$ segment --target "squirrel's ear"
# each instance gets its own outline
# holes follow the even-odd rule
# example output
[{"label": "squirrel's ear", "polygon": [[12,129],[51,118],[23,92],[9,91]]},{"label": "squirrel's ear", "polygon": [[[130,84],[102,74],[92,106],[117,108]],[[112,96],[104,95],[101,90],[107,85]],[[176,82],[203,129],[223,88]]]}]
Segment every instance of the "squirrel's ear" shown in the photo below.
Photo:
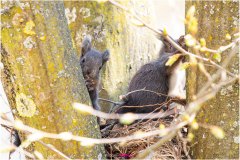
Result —
[{"label": "squirrel's ear", "polygon": [[164,45],[165,51],[171,53],[173,49],[173,48],[172,44],[167,41],[168,40],[164,39],[162,41]]},{"label": "squirrel's ear", "polygon": [[184,49],[187,50],[187,47],[185,41],[185,36],[183,35],[181,36],[180,36],[178,40],[178,44]]},{"label": "squirrel's ear", "polygon": [[110,56],[110,52],[107,50],[103,52],[102,55],[103,64],[107,61],[108,61]]},{"label": "squirrel's ear", "polygon": [[81,57],[83,57],[87,52],[91,50],[91,37],[87,36],[85,36],[82,43],[82,50]]}]

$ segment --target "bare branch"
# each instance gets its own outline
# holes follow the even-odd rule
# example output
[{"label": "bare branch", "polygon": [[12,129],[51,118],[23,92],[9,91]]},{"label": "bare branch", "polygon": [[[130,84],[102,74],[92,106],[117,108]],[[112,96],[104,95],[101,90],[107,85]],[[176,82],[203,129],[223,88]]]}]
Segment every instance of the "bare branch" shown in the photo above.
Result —
[{"label": "bare branch", "polygon": [[60,151],[56,149],[53,145],[44,143],[43,141],[39,140],[38,142],[42,144],[44,146],[48,148],[56,153],[64,158],[68,160],[71,160],[71,158],[70,158],[64,154]]},{"label": "bare branch", "polygon": [[165,136],[157,142],[140,153],[134,158],[137,159],[145,159],[148,155],[156,150],[162,145],[166,142],[173,138],[176,134],[177,132],[177,130],[175,130],[171,132]]},{"label": "bare branch", "polygon": [[121,103],[120,102],[116,102],[106,99],[102,98],[98,98],[98,100],[107,102],[111,103],[115,105],[120,105]]},{"label": "bare branch", "polygon": [[[98,117],[106,119],[122,119],[120,118],[126,114],[122,114],[108,113],[102,112],[98,110],[93,109],[91,106],[89,106],[82,104],[78,103],[74,103],[73,105],[75,109],[79,110],[80,111],[85,112]],[[163,113],[152,113],[150,117],[149,114],[150,113],[144,114],[133,114],[132,112],[132,115],[135,120],[139,119],[143,119],[158,118],[163,118],[176,113],[175,111],[171,110],[170,110]],[[132,107],[139,107],[137,106],[129,106]],[[179,113],[178,111],[177,113]]]},{"label": "bare branch", "polygon": [[[163,37],[165,38],[165,39],[174,46],[174,47],[185,55],[191,56],[196,58],[199,59],[203,60],[203,61],[211,63],[213,65],[219,69],[220,69],[227,72],[230,76],[235,77],[237,76],[235,75],[213,61],[207,58],[199,56],[187,51],[184,49],[179,45],[171,38],[167,35]],[[135,14],[133,13],[126,7],[113,0],[109,0],[110,3],[122,9],[128,13],[142,23],[143,25],[144,26],[148,28],[159,35],[162,35],[162,31],[156,29],[150,25],[146,23],[139,17]],[[240,41],[240,39],[237,39],[236,41],[222,48],[221,47],[217,50],[214,50],[215,51],[213,52],[217,51],[219,52],[220,51],[222,52],[232,47],[232,46]],[[213,50],[210,50],[209,48],[209,51],[213,51]]]},{"label": "bare branch", "polygon": [[[175,129],[179,129],[189,123],[187,121],[183,121],[173,125],[168,128],[162,129],[157,130],[144,133],[140,134],[135,134],[128,136],[124,137],[112,138],[111,139],[105,138],[100,139],[84,137],[73,135],[70,133],[63,137],[62,134],[67,132],[60,133],[58,134],[45,132],[28,126],[27,125],[21,124],[21,131],[34,134],[40,134],[44,138],[58,139],[71,140],[79,141],[80,142],[94,145],[95,144],[100,144],[115,143],[127,141],[131,141],[132,140],[145,138],[150,136],[159,135],[166,135],[171,132],[175,130]],[[14,127],[14,125],[13,123],[6,120],[4,120],[0,119],[1,121],[0,123],[5,125]],[[15,128],[18,129],[19,131],[19,128]]]}]

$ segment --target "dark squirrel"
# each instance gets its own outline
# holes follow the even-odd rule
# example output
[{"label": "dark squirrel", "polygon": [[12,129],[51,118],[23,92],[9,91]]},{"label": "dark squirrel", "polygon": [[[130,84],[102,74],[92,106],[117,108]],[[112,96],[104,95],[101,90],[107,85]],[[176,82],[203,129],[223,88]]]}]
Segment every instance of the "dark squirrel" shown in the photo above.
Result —
[{"label": "dark squirrel", "polygon": [[98,89],[100,78],[99,76],[101,69],[105,63],[109,60],[109,56],[110,54],[108,50],[107,50],[102,53],[99,51],[92,48],[91,39],[91,38],[87,36],[83,39],[82,46],[82,53],[80,59],[80,64],[85,82],[86,85],[89,93],[93,108],[97,110],[99,110],[101,109],[98,103]]},{"label": "dark squirrel", "polygon": [[[179,75],[179,72],[175,69],[179,69],[184,57],[182,56],[171,66],[166,66],[166,63],[171,56],[180,52],[175,48],[167,41],[163,37],[162,41],[164,45],[162,50],[160,52],[160,57],[156,60],[147,64],[143,65],[137,72],[131,80],[128,89],[129,94],[122,99],[124,100],[123,104],[114,111],[121,114],[129,112],[136,113],[145,113],[156,112],[162,109],[166,110],[166,104],[170,97],[179,97],[183,99],[186,97],[182,95],[185,93],[182,91],[172,91],[180,88],[182,90],[185,86],[185,84],[180,84],[176,82],[175,78],[179,79],[185,83],[184,79],[186,75]],[[186,49],[185,41],[183,35],[176,41],[182,48]]]}]

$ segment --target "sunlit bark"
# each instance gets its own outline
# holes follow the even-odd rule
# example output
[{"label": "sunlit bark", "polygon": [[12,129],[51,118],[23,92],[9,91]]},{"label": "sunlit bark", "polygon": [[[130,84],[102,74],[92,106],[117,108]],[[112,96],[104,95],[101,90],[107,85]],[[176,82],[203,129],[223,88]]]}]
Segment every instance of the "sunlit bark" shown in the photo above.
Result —
[{"label": "sunlit bark", "polygon": [[[205,124],[216,125],[222,128],[226,133],[225,138],[220,140],[215,138],[210,132],[209,129],[199,128],[195,133],[194,131],[195,136],[191,153],[195,159],[213,159],[217,158],[224,159],[235,159],[239,158],[239,85],[236,81],[236,83],[221,89],[217,96],[203,105],[202,109],[197,118],[197,122]],[[186,12],[190,6],[195,5],[196,9],[196,16],[198,20],[198,26],[199,30],[197,36],[198,39],[205,38],[207,43],[207,47],[216,49],[222,45],[230,44],[230,40],[226,40],[226,34],[232,35],[235,33],[239,32],[239,2],[225,1],[227,2],[207,1],[186,1]],[[190,98],[205,85],[206,79],[200,72],[190,69],[188,73],[188,93]],[[230,65],[228,66],[228,70],[236,74],[239,72],[239,58],[238,53],[231,61]],[[225,52],[222,56],[223,60],[228,57],[229,52]],[[212,66],[206,67],[214,73]]]},{"label": "sunlit bark", "polygon": [[[2,28],[1,32],[2,36],[1,53],[4,66],[4,70],[2,79],[8,99],[16,117],[21,120],[26,124],[30,126],[44,131],[56,133],[65,132],[71,132],[76,135],[90,137],[100,137],[98,126],[96,120],[93,116],[86,115],[79,113],[72,108],[72,103],[75,102],[90,104],[90,102],[78,61],[78,58],[72,44],[71,34],[68,28],[67,21],[64,13],[65,11],[63,2],[38,2],[22,2],[22,7],[2,2],[2,5],[9,8],[1,17]],[[70,141],[66,141],[50,139],[43,139],[44,142],[51,144],[71,158],[75,158],[96,159],[100,156],[104,157],[103,146],[99,145],[91,148],[81,146],[80,142]],[[36,150],[43,154],[44,158],[49,159],[54,159],[63,158],[46,148],[36,141],[33,145],[29,146],[29,150]]]}]

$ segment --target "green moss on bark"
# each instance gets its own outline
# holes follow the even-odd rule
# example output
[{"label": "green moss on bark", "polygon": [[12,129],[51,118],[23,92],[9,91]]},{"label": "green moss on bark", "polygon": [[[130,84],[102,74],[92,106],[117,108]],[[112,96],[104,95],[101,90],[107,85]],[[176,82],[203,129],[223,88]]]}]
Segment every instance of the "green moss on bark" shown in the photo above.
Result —
[{"label": "green moss on bark", "polygon": [[[216,97],[204,104],[201,111],[196,119],[201,123],[205,123],[220,126],[226,133],[225,138],[221,140],[217,139],[206,129],[201,128],[195,132],[195,139],[193,143],[196,143],[192,149],[193,158],[198,159],[235,159],[239,158],[239,142],[237,142],[237,138],[239,138],[239,126],[238,122],[239,118],[239,84],[238,83],[225,87],[219,91]],[[232,2],[228,1],[224,2],[218,2],[214,1],[210,2],[202,1],[186,1],[186,10],[188,10],[191,5],[195,5],[199,27],[197,38],[206,38],[207,46],[210,48],[216,49],[231,42],[225,39],[227,32],[231,35],[238,32],[239,24],[239,2]],[[196,72],[190,69],[190,73],[188,76],[188,88],[189,94],[193,95],[192,89],[197,91],[205,85],[206,79],[199,71]],[[229,71],[235,73],[239,73],[239,58],[237,54],[233,59],[228,67]],[[228,51],[222,55],[222,59],[228,56]],[[215,71],[209,67],[211,74]]]},{"label": "green moss on bark", "polygon": [[[89,98],[79,66],[77,59],[76,51],[73,48],[70,32],[67,25],[67,21],[64,12],[64,6],[62,2],[22,2],[29,3],[30,7],[22,10],[20,7],[12,7],[9,11],[2,15],[1,20],[5,25],[1,30],[2,36],[2,59],[4,63],[4,86],[12,108],[16,108],[16,103],[15,98],[17,94],[23,93],[32,99],[36,105],[37,109],[35,115],[29,118],[20,116],[17,111],[15,116],[22,120],[28,125],[35,128],[49,132],[57,133],[66,131],[71,132],[76,135],[89,137],[100,138],[98,126],[96,122],[96,118],[92,116],[83,115],[75,111],[72,106],[72,102],[78,102],[86,104],[90,104]],[[82,147],[79,142],[48,139],[43,139],[44,142],[52,144],[58,149],[67,155],[72,158],[77,158],[96,159],[100,153],[104,157],[103,145],[98,145],[91,148]],[[36,142],[32,147],[43,154],[44,158],[63,158]],[[31,35],[23,32],[24,28],[29,21],[33,21],[35,25],[32,29],[36,34]],[[23,20],[17,19],[16,14],[23,15]],[[18,25],[14,25],[16,21],[23,21]]]}]

